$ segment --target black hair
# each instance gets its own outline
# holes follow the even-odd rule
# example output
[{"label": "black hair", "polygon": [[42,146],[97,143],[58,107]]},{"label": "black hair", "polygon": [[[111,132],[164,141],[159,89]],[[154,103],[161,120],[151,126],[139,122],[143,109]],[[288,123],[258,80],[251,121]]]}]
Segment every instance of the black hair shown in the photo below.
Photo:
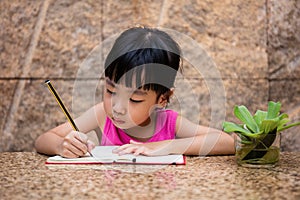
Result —
[{"label": "black hair", "polygon": [[154,90],[158,95],[167,93],[174,85],[174,83],[177,72],[180,68],[180,55],[181,53],[180,48],[176,42],[166,33],[158,29],[142,27],[134,27],[136,28],[131,28],[122,33],[116,40],[112,48],[105,61],[105,77],[116,83],[122,82],[127,87],[133,87],[142,88],[148,90]]}]

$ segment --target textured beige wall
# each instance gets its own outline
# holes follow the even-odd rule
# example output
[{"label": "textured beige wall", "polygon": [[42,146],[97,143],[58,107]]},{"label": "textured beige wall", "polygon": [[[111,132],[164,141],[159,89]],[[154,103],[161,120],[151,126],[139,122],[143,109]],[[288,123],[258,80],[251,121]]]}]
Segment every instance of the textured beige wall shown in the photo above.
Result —
[{"label": "textured beige wall", "polygon": [[[35,138],[45,131],[65,121],[64,116],[43,83],[45,79],[50,78],[66,104],[75,116],[94,102],[101,98],[101,87],[94,88],[98,83],[98,74],[91,69],[87,75],[79,76],[81,67],[98,66],[102,64],[95,59],[96,55],[104,56],[109,48],[112,36],[119,33],[129,27],[139,24],[165,28],[178,32],[177,36],[184,49],[184,74],[178,77],[175,98],[170,106],[181,112],[192,120],[205,125],[219,126],[222,120],[234,120],[232,112],[233,105],[244,104],[253,112],[257,109],[265,109],[269,100],[283,102],[282,112],[288,112],[293,120],[300,120],[300,0],[193,0],[189,1],[161,0],[131,0],[108,0],[104,1],[86,0],[54,0],[34,1],[0,0],[0,7],[0,116],[0,151],[32,151]],[[282,142],[283,151],[300,151],[300,128],[294,128],[283,133]],[[94,55],[89,53],[98,45],[103,48],[94,50]],[[197,66],[193,65],[200,59],[202,63]],[[201,71],[201,65],[210,67]]]}]

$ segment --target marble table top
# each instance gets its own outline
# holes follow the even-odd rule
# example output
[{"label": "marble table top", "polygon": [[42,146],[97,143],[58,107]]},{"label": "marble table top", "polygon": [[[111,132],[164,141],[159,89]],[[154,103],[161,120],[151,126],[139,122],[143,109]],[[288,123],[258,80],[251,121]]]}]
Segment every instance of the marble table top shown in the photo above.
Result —
[{"label": "marble table top", "polygon": [[157,165],[153,166],[147,165],[90,165],[46,166],[45,162],[48,157],[34,152],[2,152],[0,155],[0,199],[108,199],[290,199],[300,199],[300,152],[287,152],[281,153],[280,162],[277,167],[269,169],[258,169],[241,167],[236,165],[234,156],[187,157],[187,164],[175,166],[174,165],[164,166]]}]

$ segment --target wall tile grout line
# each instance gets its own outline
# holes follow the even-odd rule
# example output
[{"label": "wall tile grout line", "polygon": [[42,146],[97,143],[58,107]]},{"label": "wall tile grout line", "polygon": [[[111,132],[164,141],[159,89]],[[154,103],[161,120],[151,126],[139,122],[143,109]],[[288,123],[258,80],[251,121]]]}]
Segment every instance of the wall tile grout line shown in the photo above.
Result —
[{"label": "wall tile grout line", "polygon": [[162,6],[160,10],[160,13],[159,18],[157,23],[157,27],[161,27],[163,22],[163,18],[165,17],[167,11],[167,7],[168,3],[167,0],[163,0]]},{"label": "wall tile grout line", "polygon": [[[266,11],[265,9],[266,15],[266,45],[265,49],[266,47],[267,61],[267,77],[269,77],[270,77],[269,66],[270,68],[269,52],[270,54],[269,47],[269,23],[270,15],[269,4],[269,0],[265,0],[265,7]],[[271,82],[270,78],[268,80],[268,101],[270,101],[270,94],[271,90],[270,83]]]},{"label": "wall tile grout line", "polygon": [[[19,107],[20,102],[22,97],[23,91],[25,87],[26,80],[18,80],[17,84],[14,91],[14,94],[5,122],[2,135],[0,135],[2,139],[3,138],[7,138],[0,141],[1,144],[0,147],[4,147],[0,151],[8,151],[10,148],[13,141],[14,136],[12,135],[12,131],[15,124],[15,116]],[[29,73],[31,68],[32,60],[39,38],[45,19],[48,8],[49,5],[51,0],[45,0],[41,5],[39,14],[37,18],[37,21],[35,25],[30,43],[28,49],[27,53],[24,60],[24,64],[22,69],[22,73],[21,77],[26,77]]]}]

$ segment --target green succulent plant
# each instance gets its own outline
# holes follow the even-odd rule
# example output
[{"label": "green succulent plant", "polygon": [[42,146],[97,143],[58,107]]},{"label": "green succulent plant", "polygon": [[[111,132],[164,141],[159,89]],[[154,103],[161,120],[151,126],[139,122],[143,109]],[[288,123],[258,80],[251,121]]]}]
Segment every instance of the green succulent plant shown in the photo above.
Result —
[{"label": "green succulent plant", "polygon": [[257,110],[253,117],[247,108],[248,107],[242,106],[234,106],[234,115],[243,123],[239,124],[228,122],[223,122],[223,130],[228,133],[237,133],[241,139],[244,144],[252,143],[253,139],[262,139],[268,134],[273,134],[278,132],[282,132],[282,131],[295,126],[300,125],[300,122],[293,123],[288,125],[286,124],[291,121],[288,119],[288,115],[285,113],[280,114],[281,104],[280,102],[276,102],[270,101],[268,104],[268,109],[265,111]]},{"label": "green succulent plant", "polygon": [[285,113],[280,114],[281,104],[280,102],[274,102],[270,101],[268,104],[268,109],[265,111],[257,110],[256,113],[252,116],[248,109],[244,106],[234,106],[234,115],[243,123],[238,124],[230,122],[223,122],[223,130],[228,133],[236,133],[239,137],[238,143],[242,143],[243,147],[238,145],[238,148],[236,148],[237,161],[241,164],[243,163],[259,165],[265,163],[271,164],[276,163],[279,159],[279,147],[272,146],[276,139],[278,134],[283,131],[294,126],[300,125],[300,122],[293,123],[286,125],[290,121],[287,114]]}]

